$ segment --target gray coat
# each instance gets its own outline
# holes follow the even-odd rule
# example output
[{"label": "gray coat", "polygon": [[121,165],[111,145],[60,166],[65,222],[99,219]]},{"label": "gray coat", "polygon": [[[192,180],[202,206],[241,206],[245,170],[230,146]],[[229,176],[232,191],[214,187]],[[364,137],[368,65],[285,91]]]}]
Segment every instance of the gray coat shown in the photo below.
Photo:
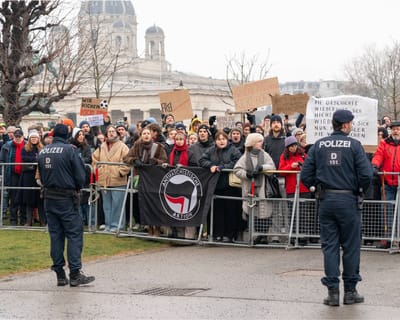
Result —
[{"label": "gray coat", "polygon": [[[267,218],[272,215],[272,202],[265,199],[265,179],[263,179],[260,187],[257,187],[255,192],[260,200],[254,208],[254,216],[255,216],[261,219]],[[251,180],[248,179],[246,175],[246,158],[247,150],[238,161],[234,168],[234,172],[237,177],[241,179],[242,183],[242,197],[244,198],[248,197],[249,191],[251,187]],[[260,151],[263,152],[264,159],[263,170],[272,170],[276,169],[275,165],[273,160],[269,154],[263,150]],[[243,218],[247,220],[250,209],[248,200],[244,200],[242,205],[243,211]],[[254,168],[257,164],[257,155],[251,154],[251,158]]]}]

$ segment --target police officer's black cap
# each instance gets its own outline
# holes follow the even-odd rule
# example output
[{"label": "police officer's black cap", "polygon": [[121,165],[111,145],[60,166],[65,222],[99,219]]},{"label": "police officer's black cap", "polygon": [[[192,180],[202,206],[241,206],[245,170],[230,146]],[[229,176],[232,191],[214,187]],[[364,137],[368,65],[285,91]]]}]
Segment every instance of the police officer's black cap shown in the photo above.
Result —
[{"label": "police officer's black cap", "polygon": [[53,133],[54,131],[54,137],[59,137],[63,139],[67,139],[68,137],[68,127],[66,125],[62,124],[57,124],[54,128]]},{"label": "police officer's black cap", "polygon": [[[395,122],[391,122],[389,126],[391,128],[397,126],[395,127],[399,126],[400,128],[400,121],[393,121]],[[14,134],[15,136],[15,133]]]},{"label": "police officer's black cap", "polygon": [[354,118],[354,116],[351,111],[342,109],[338,110],[336,110],[333,114],[333,120],[339,123],[346,123],[351,122]]}]

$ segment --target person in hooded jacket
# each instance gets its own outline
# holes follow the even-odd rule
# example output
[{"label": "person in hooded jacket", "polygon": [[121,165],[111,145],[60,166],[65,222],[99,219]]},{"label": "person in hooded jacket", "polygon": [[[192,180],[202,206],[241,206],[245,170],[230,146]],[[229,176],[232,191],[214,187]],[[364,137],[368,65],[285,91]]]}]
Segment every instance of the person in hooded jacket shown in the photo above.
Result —
[{"label": "person in hooded jacket", "polygon": [[[285,149],[280,158],[278,170],[287,171],[296,171],[300,172],[302,166],[306,158],[306,155],[298,143],[298,141],[295,136],[290,136],[285,139]],[[303,234],[309,234],[316,218],[315,210],[312,210],[311,203],[307,202],[301,202],[299,209],[299,228],[298,233]],[[295,195],[297,183],[297,175],[294,173],[286,173],[280,173],[285,179],[285,185],[287,198],[293,199]],[[302,183],[300,181],[299,192],[299,197],[309,199],[311,198],[311,193],[307,187]],[[301,245],[307,245],[308,239],[303,237],[299,240]],[[291,218],[293,203],[288,200],[289,214]],[[317,234],[317,230],[313,230],[313,234]],[[298,230],[294,229],[292,230],[296,231]]]},{"label": "person in hooded jacket", "polygon": [[[152,131],[150,126],[146,126],[140,133],[140,138],[137,140],[124,158],[124,162],[128,164],[133,165],[135,168],[134,175],[140,174],[140,168],[144,166],[149,164],[154,165],[160,165],[167,162],[167,156],[164,148],[162,144],[153,140]],[[140,207],[139,201],[134,201],[134,216],[136,224],[142,224],[139,213]],[[149,226],[148,230],[149,234],[156,237],[160,237],[160,226]],[[135,202],[137,205],[136,207]]]},{"label": "person in hooded jacket", "polygon": [[206,150],[213,146],[214,146],[214,142],[212,138],[211,133],[208,126],[204,124],[203,124],[199,126],[198,133],[198,142],[190,146],[188,150],[189,162],[189,166],[200,166],[199,162],[201,157]]},{"label": "person in hooded jacket", "polygon": [[[215,139],[215,145],[206,150],[201,157],[199,163],[201,167],[209,169],[211,173],[218,173],[220,174],[215,191],[215,195],[228,196],[234,196],[235,192],[234,188],[229,186],[228,172],[223,172],[222,169],[232,169],[241,156],[240,151],[230,144],[229,143],[229,139],[227,134],[221,130],[216,132]],[[214,200],[213,229],[213,235],[216,241],[220,241],[231,242],[235,239],[240,228],[238,224],[238,213],[241,213],[237,209],[239,202],[220,198]]]}]

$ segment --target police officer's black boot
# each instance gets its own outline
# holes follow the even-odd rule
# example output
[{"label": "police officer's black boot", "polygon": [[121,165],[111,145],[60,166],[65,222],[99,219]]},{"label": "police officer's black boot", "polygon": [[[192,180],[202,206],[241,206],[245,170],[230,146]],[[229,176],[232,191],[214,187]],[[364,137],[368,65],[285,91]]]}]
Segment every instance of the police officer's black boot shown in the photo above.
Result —
[{"label": "police officer's black boot", "polygon": [[85,285],[90,283],[94,281],[96,277],[92,276],[87,276],[83,274],[80,270],[72,270],[70,274],[70,285],[71,287],[75,287],[81,285]]},{"label": "police officer's black boot", "polygon": [[352,289],[345,289],[344,297],[343,299],[343,303],[347,305],[357,303],[363,303],[364,301],[364,297],[358,293],[356,289],[354,288]]},{"label": "police officer's black boot", "polygon": [[323,302],[325,305],[332,306],[339,306],[339,288],[328,288],[328,297],[323,300]]},{"label": "police officer's black boot", "polygon": [[64,286],[68,284],[69,282],[67,277],[66,276],[64,269],[59,270],[61,271],[55,271],[57,275],[57,286]]}]

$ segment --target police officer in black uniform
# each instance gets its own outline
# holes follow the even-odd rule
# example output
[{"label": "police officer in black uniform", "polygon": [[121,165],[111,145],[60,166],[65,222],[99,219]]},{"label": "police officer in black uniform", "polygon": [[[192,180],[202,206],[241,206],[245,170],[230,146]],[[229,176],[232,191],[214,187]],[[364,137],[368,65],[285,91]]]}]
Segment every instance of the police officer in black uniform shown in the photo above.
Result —
[{"label": "police officer in black uniform", "polygon": [[344,292],[343,304],[364,303],[364,297],[359,294],[356,289],[357,282],[362,280],[359,273],[361,238],[361,214],[359,206],[360,192],[367,189],[370,184],[373,174],[372,167],[359,141],[348,136],[352,129],[353,114],[347,110],[335,110],[332,120],[333,130],[332,135],[319,140],[312,146],[304,163],[301,173],[301,181],[309,188],[315,187],[319,213],[321,246],[323,251],[325,276],[320,280],[328,289],[328,297],[323,300],[324,304],[331,306],[339,306],[340,246],[343,250],[343,268],[342,279],[344,283]]},{"label": "police officer in black uniform", "polygon": [[65,262],[64,253],[65,239],[67,239],[67,255],[70,274],[69,285],[74,287],[94,281],[95,277],[84,275],[81,271],[82,266],[81,261],[81,256],[83,244],[83,220],[79,213],[79,191],[84,184],[85,180],[85,175],[84,164],[75,147],[67,143],[68,133],[68,127],[62,124],[57,124],[54,129],[54,139],[52,144],[46,146],[40,153],[38,157],[38,168],[40,177],[40,181],[44,188],[45,209],[46,211],[51,245],[50,254],[53,261],[52,269],[57,273],[57,286],[64,286],[68,284],[68,280],[64,270]]}]

